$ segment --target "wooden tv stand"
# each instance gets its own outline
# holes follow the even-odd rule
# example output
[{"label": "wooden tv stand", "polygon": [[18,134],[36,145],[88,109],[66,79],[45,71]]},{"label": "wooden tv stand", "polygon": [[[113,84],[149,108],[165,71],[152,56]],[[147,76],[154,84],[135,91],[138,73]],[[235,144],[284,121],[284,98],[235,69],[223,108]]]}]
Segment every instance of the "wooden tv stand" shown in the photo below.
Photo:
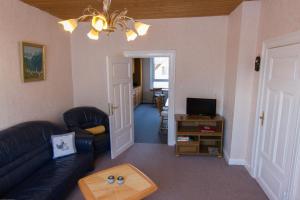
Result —
[{"label": "wooden tv stand", "polygon": [[212,156],[223,157],[223,136],[224,122],[224,118],[218,115],[214,117],[204,116],[190,116],[182,114],[175,114],[176,126],[176,155],[207,155]]}]

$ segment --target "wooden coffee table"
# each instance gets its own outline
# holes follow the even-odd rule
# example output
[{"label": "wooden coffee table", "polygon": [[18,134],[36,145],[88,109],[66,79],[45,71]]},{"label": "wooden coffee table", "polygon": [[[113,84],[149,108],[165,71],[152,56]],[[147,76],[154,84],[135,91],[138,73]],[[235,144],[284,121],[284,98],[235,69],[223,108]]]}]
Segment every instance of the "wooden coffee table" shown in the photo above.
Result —
[{"label": "wooden coffee table", "polygon": [[[149,195],[157,190],[157,187],[155,183],[138,169],[130,164],[123,164],[121,165],[97,172],[84,178],[80,179],[78,183],[81,191],[86,200],[137,200],[142,199]],[[107,182],[107,176],[113,175],[116,179],[119,175],[124,177],[124,183],[121,185],[119,185],[116,180],[112,185]]]}]

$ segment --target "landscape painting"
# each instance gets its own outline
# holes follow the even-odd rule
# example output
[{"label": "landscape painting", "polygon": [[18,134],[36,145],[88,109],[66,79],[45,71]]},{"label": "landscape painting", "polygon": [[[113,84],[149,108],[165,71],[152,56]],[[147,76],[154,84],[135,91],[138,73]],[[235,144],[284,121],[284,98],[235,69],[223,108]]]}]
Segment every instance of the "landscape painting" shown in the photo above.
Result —
[{"label": "landscape painting", "polygon": [[35,43],[22,42],[21,45],[21,54],[23,81],[25,82],[38,81],[45,80],[45,49],[44,45],[34,44]]}]

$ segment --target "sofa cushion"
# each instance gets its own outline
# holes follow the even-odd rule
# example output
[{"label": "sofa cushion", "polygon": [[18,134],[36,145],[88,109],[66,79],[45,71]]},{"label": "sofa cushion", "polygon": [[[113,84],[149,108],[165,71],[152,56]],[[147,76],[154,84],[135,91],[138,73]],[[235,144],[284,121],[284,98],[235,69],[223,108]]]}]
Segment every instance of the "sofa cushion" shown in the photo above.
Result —
[{"label": "sofa cushion", "polygon": [[105,127],[102,125],[98,125],[100,126],[96,126],[91,128],[85,129],[87,131],[94,135],[102,134],[105,133]]},{"label": "sofa cushion", "polygon": [[49,161],[41,168],[37,172],[33,173],[30,177],[26,179],[21,183],[13,188],[9,193],[4,196],[4,198],[12,199],[25,200],[44,200],[49,199],[54,200],[61,199],[68,194],[66,192],[75,185],[77,180],[83,176],[90,168],[90,164],[93,159],[92,153],[89,157],[85,154],[81,154],[77,153],[66,157],[64,157]]},{"label": "sofa cushion", "polygon": [[64,134],[56,135],[51,135],[52,145],[53,152],[53,156],[54,160],[56,158],[65,156],[76,153],[75,140],[75,133],[73,132]]},{"label": "sofa cushion", "polygon": [[80,124],[80,128],[83,129],[87,129],[92,128],[99,125],[97,122],[91,121],[93,122],[87,122]]}]

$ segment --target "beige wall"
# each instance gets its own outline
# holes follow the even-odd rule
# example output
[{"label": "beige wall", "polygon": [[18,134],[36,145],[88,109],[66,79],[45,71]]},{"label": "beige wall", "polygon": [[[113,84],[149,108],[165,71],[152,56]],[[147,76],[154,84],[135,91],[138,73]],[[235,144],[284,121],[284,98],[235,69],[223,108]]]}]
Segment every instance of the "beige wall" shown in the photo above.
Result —
[{"label": "beige wall", "polygon": [[243,160],[247,159],[248,140],[252,138],[253,132],[249,131],[250,121],[252,91],[253,93],[252,85],[254,77],[257,72],[254,71],[254,66],[256,54],[256,47],[259,23],[260,11],[260,2],[256,1],[250,2],[244,2],[242,5],[242,23],[241,30],[239,58],[237,74],[236,87],[235,103],[233,125],[232,135],[232,140],[230,157],[234,159]]},{"label": "beige wall", "polygon": [[[72,85],[71,76],[70,41],[68,34],[64,33],[57,24],[57,19],[39,10],[29,6],[17,0],[1,0],[0,3],[0,93],[0,129],[2,129],[20,122],[32,120],[48,120],[56,122],[60,122],[62,112],[71,107],[73,103]],[[38,43],[46,45],[46,54],[47,80],[38,82],[24,83],[21,80],[21,76],[19,48],[19,42],[24,40]]]},{"label": "beige wall", "polygon": [[262,43],[264,40],[283,35],[295,31],[299,31],[300,27],[300,0],[262,0],[261,21],[259,38],[258,45],[258,51],[261,52],[262,47]]},{"label": "beige wall", "polygon": [[225,129],[225,138],[224,143],[225,141],[224,151],[226,156],[230,157],[231,148],[232,132],[234,114],[235,96],[237,69],[238,59],[239,53],[240,37],[241,27],[242,9],[241,5],[236,9],[229,15],[228,24],[228,36],[227,40],[226,63],[225,73],[224,88],[224,105]]},{"label": "beige wall", "polygon": [[260,2],[256,1],[249,1],[241,4],[234,12],[230,14],[229,19],[228,45],[227,50],[227,57],[224,102],[224,112],[226,120],[225,147],[226,156],[230,158],[232,163],[244,164],[246,159],[248,148],[248,140],[253,133],[249,130],[250,122],[252,90],[252,85],[255,73],[254,68],[254,63],[256,52],[257,35],[259,26],[260,6]]},{"label": "beige wall", "polygon": [[87,38],[86,34],[89,30],[90,26],[87,24],[82,24],[77,30],[73,32],[71,39],[72,52],[73,74],[74,100],[75,105],[93,105],[107,111],[107,94],[105,57],[108,56],[122,55],[123,51],[128,50],[176,50],[176,76],[175,113],[185,113],[185,105],[186,97],[193,97],[214,98],[218,98],[218,112],[222,114],[223,102],[223,90],[226,48],[227,32],[227,16],[221,16],[219,17],[208,17],[176,19],[142,20],[152,25],[147,35],[132,42],[127,42],[123,33],[117,32],[110,35],[111,36],[101,35],[100,41],[92,41]]}]

